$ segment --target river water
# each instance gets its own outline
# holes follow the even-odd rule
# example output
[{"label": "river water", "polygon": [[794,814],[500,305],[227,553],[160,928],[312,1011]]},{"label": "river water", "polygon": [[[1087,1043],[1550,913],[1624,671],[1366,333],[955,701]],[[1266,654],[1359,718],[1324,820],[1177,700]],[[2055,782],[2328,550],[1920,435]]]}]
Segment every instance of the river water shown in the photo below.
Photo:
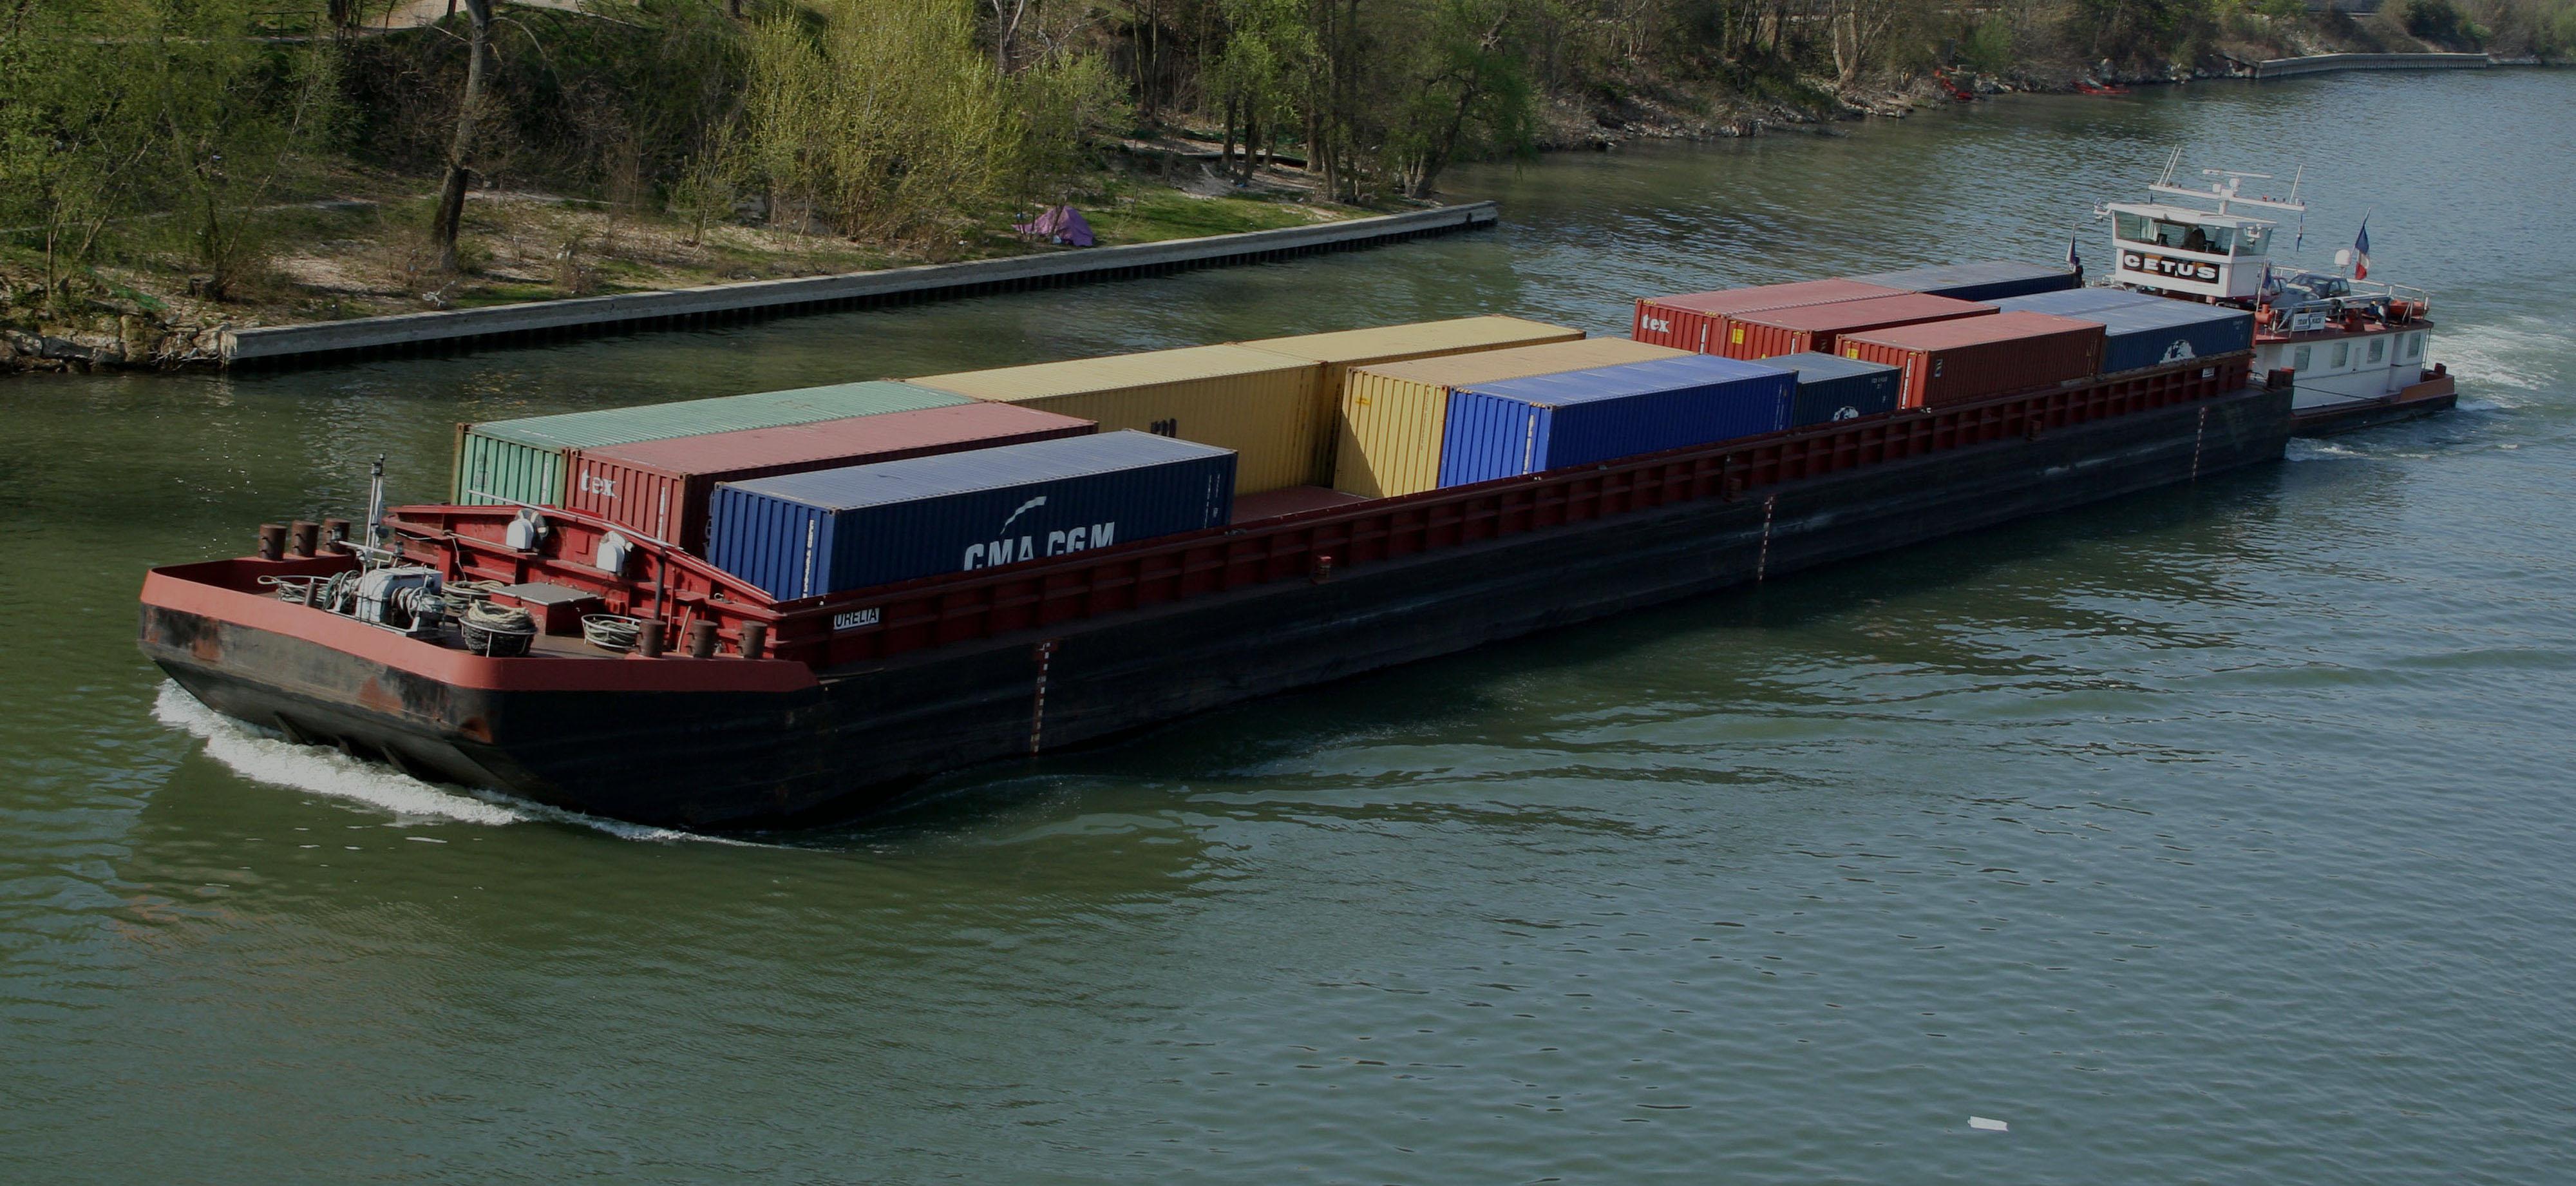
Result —
[{"label": "river water", "polygon": [[[20,1182],[695,1181],[1287,1182],[1994,1181],[2530,1182],[2576,1178],[2576,743],[2576,403],[2574,75],[2500,70],[1998,102],[1825,136],[1631,150],[1461,171],[1452,189],[1504,201],[1503,231],[1268,267],[1034,295],[270,376],[13,380],[0,431],[0,1178]],[[1621,329],[1632,295],[1977,257],[2058,258],[2071,225],[2102,262],[2091,202],[2134,195],[2177,144],[2194,163],[2309,167],[2308,255],[2328,255],[2370,210],[2376,272],[2437,290],[2438,356],[2463,375],[2460,413],[2292,451],[2288,463],[1239,708],[1107,749],[950,777],[939,801],[871,826],[724,843],[549,815],[243,734],[171,692],[131,646],[140,567],[246,550],[256,521],[355,509],[367,456],[390,451],[398,497],[435,495],[456,421],[1488,311]]]}]

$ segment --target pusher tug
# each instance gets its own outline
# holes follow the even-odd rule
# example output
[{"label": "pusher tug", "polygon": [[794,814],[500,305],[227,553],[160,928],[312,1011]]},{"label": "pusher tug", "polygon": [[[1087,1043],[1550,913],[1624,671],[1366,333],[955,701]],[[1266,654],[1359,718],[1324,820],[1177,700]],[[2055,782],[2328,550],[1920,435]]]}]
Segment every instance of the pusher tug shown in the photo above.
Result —
[{"label": "pusher tug", "polygon": [[2446,366],[2428,360],[2431,296],[2421,289],[2369,279],[2367,217],[2352,248],[2336,252],[2336,271],[2287,270],[2270,262],[2279,222],[2239,212],[2246,209],[2304,215],[2306,204],[2298,198],[2300,174],[2281,199],[2242,194],[2243,182],[2273,180],[2265,174],[2202,170],[2216,180],[2203,190],[2173,184],[2181,154],[2177,149],[2151,192],[2188,203],[2111,203],[2101,211],[2112,221],[2115,253],[2114,283],[2156,295],[2248,307],[2257,317],[2253,373],[2292,372],[2295,435],[2322,436],[2433,414],[2456,406],[2456,386]]}]

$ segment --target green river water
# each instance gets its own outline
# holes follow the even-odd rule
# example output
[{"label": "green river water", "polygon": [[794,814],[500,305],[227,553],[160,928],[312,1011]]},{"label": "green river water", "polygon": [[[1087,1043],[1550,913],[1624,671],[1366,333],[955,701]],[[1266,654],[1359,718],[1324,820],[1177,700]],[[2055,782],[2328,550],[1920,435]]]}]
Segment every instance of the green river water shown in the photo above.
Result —
[{"label": "green river water", "polygon": [[[1826,136],[1639,149],[1460,171],[1450,189],[1503,201],[1501,231],[1265,267],[957,303],[271,375],[11,379],[0,397],[0,1180],[31,1183],[534,1181],[1025,1182],[2543,1182],[2576,1180],[2576,331],[2576,74],[2504,69],[2004,101]],[[366,457],[390,451],[398,499],[439,492],[453,422],[1497,310],[1622,331],[1632,296],[1962,258],[2057,259],[2071,225],[2102,264],[2092,202],[2135,197],[2178,144],[2194,164],[2308,169],[2307,257],[2320,262],[2371,214],[2377,273],[2436,291],[2436,356],[2463,376],[2461,412],[2292,451],[2286,463],[1238,708],[1110,748],[950,776],[936,801],[866,827],[719,842],[552,816],[245,734],[169,690],[131,643],[143,566],[246,551],[256,522],[358,508]]]}]

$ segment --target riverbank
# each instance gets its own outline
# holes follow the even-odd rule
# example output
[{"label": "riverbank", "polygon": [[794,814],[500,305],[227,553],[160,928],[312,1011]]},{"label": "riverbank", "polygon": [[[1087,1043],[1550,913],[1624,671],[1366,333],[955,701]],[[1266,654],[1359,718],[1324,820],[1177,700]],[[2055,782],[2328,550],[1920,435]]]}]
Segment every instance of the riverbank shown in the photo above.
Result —
[{"label": "riverbank", "polygon": [[[275,208],[267,266],[218,301],[201,296],[202,281],[178,253],[147,253],[124,263],[98,266],[69,282],[68,299],[42,301],[39,261],[22,250],[0,255],[0,371],[176,370],[221,365],[230,339],[245,332],[411,314],[501,308],[772,281],[807,280],[934,265],[1055,255],[1072,250],[1031,239],[1002,224],[962,226],[941,243],[900,245],[859,242],[754,202],[696,224],[667,211],[563,195],[502,190],[471,193],[460,243],[461,271],[441,275],[427,230],[431,198],[420,179],[348,170],[321,194]],[[1191,158],[1188,142],[1130,142],[1075,200],[1103,248],[1318,226],[1381,215],[1389,211],[1322,201],[1297,171],[1272,166],[1239,185]]]}]

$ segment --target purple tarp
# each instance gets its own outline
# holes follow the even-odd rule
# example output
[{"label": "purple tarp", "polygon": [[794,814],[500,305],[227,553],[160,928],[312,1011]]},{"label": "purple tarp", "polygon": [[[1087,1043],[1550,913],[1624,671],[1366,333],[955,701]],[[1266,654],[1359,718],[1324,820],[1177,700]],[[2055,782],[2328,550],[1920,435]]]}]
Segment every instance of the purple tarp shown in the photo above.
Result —
[{"label": "purple tarp", "polygon": [[1069,205],[1056,205],[1048,208],[1030,222],[1015,225],[1015,230],[1023,234],[1077,247],[1089,247],[1094,245],[1096,239],[1085,217]]}]

